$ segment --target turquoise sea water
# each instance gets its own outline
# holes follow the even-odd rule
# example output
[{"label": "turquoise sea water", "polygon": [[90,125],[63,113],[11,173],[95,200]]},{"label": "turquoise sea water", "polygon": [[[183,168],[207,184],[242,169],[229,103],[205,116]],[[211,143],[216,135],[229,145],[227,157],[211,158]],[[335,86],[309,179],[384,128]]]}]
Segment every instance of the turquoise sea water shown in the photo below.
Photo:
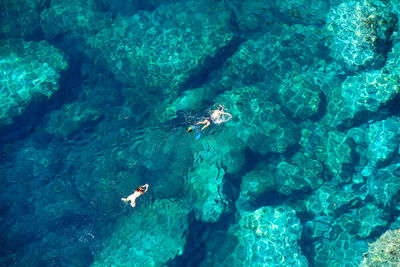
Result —
[{"label": "turquoise sea water", "polygon": [[[3,0],[0,4],[0,266],[399,266],[398,237],[393,230],[400,228],[400,110],[399,106],[400,74],[399,3],[395,0],[287,0],[196,1],[82,0]],[[208,118],[221,104],[232,117],[228,122],[213,123],[202,132],[195,124]],[[148,183],[149,190],[137,199],[135,208],[121,201],[141,185]]]}]

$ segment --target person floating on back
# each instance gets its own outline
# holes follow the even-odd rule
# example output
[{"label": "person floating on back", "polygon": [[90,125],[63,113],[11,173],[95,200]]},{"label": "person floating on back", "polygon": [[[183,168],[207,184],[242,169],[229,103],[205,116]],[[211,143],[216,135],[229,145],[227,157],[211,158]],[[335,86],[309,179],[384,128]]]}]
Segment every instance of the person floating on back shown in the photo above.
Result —
[{"label": "person floating on back", "polygon": [[130,200],[130,204],[132,207],[133,208],[136,206],[135,201],[138,197],[146,192],[147,192],[149,186],[150,185],[146,184],[135,189],[135,192],[127,197],[128,198],[122,198],[121,200],[126,203],[128,203]]},{"label": "person floating on back", "polygon": [[225,115],[229,116],[229,117],[228,121],[232,116],[232,115],[223,111],[223,109],[222,105],[219,105],[219,108],[216,110],[214,110],[210,117],[209,117],[206,119],[195,124],[197,125],[202,124],[202,125],[205,124],[201,129],[201,131],[208,127],[211,123],[211,122],[216,123],[226,122],[228,120],[223,119],[222,116]]}]

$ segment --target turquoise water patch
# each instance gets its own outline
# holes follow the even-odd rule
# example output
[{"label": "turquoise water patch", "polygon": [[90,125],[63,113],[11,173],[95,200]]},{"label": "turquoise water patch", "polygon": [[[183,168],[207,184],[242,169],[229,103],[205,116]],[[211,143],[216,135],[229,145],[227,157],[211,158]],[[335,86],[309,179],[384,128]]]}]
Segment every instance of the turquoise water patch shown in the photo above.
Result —
[{"label": "turquoise water patch", "polygon": [[[368,0],[364,1],[318,0],[265,1],[261,0],[229,1],[193,0],[187,1],[136,0],[128,1],[76,0],[29,1],[0,1],[0,202],[0,266],[346,266],[395,266],[400,260],[398,251],[400,216],[400,111],[399,104],[400,59],[399,23],[400,7],[397,1]],[[139,186],[149,184],[147,191]]]}]

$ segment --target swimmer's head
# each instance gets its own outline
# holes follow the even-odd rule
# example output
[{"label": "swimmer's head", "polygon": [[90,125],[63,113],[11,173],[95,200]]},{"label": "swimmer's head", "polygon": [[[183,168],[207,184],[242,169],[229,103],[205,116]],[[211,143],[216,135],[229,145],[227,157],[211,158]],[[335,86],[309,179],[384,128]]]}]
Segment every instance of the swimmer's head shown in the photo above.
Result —
[{"label": "swimmer's head", "polygon": [[224,110],[223,109],[223,107],[221,106],[217,109],[220,111]]},{"label": "swimmer's head", "polygon": [[193,130],[193,128],[191,127],[190,128],[189,126],[188,131],[190,134]]}]

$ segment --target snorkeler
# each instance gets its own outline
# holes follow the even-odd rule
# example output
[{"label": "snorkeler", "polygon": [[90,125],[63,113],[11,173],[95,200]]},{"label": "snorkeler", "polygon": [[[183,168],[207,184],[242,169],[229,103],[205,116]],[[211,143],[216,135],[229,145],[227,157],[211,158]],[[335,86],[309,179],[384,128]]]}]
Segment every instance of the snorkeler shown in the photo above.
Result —
[{"label": "snorkeler", "polygon": [[146,184],[135,189],[135,192],[127,197],[128,198],[122,198],[121,200],[126,203],[130,201],[132,203],[130,203],[133,208],[136,206],[135,201],[138,197],[146,192],[147,192],[149,186],[150,185]]},{"label": "snorkeler", "polygon": [[222,105],[219,105],[219,108],[212,113],[211,116],[204,120],[197,123],[195,124],[197,125],[201,124],[205,124],[201,129],[201,131],[206,128],[213,122],[215,123],[216,121],[220,120],[220,119],[222,115],[226,115],[230,117],[232,117],[232,115],[228,113],[224,112],[223,113],[223,109]]}]

